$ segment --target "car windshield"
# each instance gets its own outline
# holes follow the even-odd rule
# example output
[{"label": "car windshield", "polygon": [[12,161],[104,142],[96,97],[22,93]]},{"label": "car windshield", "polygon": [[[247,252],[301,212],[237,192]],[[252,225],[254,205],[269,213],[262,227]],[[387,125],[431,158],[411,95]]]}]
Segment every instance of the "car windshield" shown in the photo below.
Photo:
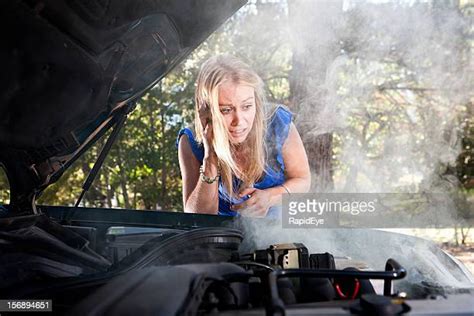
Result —
[{"label": "car windshield", "polygon": [[[265,1],[253,0],[243,7],[196,49],[168,75],[140,98],[134,111],[130,113],[93,184],[82,199],[82,206],[90,207],[171,212],[183,212],[182,183],[176,140],[180,129],[194,126],[196,80],[201,65],[212,56],[227,54],[237,57],[248,64],[263,79],[268,105],[284,105],[292,114],[292,120],[300,134],[307,154],[312,178],[308,199],[315,198],[328,202],[332,197],[320,194],[337,194],[336,199],[347,198],[348,194],[361,194],[365,202],[380,198],[379,194],[395,194],[386,197],[392,204],[390,216],[380,213],[374,222],[359,221],[354,228],[388,230],[433,241],[464,261],[469,269],[474,272],[474,236],[471,228],[474,224],[474,96],[473,60],[474,36],[472,24],[474,1],[351,0],[331,1]],[[375,253],[389,245],[383,256],[407,256],[414,248],[400,246],[401,239],[391,244],[388,237],[370,245],[371,249],[364,249],[364,230],[333,233],[314,227],[298,227],[298,222],[278,224],[273,235],[252,222],[251,229],[262,245],[298,238],[315,251],[332,251],[341,257],[358,257],[379,267],[384,264]],[[81,193],[83,184],[106,141],[105,136],[79,158],[57,182],[47,188],[38,199],[38,204],[74,206]],[[10,202],[7,177],[0,172],[0,205]],[[288,222],[291,212],[287,199],[282,215]],[[420,200],[429,206],[420,211]],[[328,222],[335,217],[330,214],[324,219]],[[304,197],[293,195],[295,202]]]}]

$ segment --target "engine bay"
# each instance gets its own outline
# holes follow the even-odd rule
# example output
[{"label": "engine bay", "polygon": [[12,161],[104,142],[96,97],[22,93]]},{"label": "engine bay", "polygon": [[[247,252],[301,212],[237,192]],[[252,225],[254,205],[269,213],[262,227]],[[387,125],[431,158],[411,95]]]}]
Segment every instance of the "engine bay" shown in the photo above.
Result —
[{"label": "engine bay", "polygon": [[[253,248],[243,244],[245,236],[241,229],[226,227],[205,227],[189,229],[137,226],[109,226],[102,235],[101,230],[91,226],[63,225],[44,215],[27,216],[1,219],[0,276],[3,281],[0,290],[2,298],[15,299],[51,299],[58,314],[129,314],[134,310],[154,314],[158,309],[163,314],[221,314],[264,313],[268,315],[281,315],[304,311],[327,314],[329,310],[342,314],[375,315],[390,315],[425,313],[427,309],[418,307],[419,302],[428,300],[432,303],[443,302],[459,311],[459,300],[463,293],[451,296],[441,292],[440,287],[418,298],[394,287],[393,283],[405,278],[407,271],[395,258],[387,258],[385,266],[374,270],[368,264],[329,253],[311,253],[303,243],[296,242],[271,244],[264,248]],[[460,303],[468,311],[471,307],[465,297]]]}]

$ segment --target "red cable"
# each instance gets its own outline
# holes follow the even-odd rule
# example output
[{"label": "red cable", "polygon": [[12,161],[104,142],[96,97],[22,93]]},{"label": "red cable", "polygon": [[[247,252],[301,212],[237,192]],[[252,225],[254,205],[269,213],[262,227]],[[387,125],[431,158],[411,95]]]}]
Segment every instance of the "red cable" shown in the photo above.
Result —
[{"label": "red cable", "polygon": [[356,297],[359,291],[360,287],[360,283],[358,279],[355,279],[355,286],[353,294],[351,299],[354,300]]},{"label": "red cable", "polygon": [[339,298],[346,299],[347,297],[341,290],[339,284],[336,284],[335,287],[336,290],[338,295],[341,297]]},{"label": "red cable", "polygon": [[[355,285],[353,293],[351,297],[352,300],[354,300],[358,293],[360,289],[360,283],[358,279],[354,279],[355,283]],[[335,286],[336,291],[339,296],[343,299],[347,299],[348,297],[347,295],[343,293],[341,289],[339,284],[336,283]]]}]

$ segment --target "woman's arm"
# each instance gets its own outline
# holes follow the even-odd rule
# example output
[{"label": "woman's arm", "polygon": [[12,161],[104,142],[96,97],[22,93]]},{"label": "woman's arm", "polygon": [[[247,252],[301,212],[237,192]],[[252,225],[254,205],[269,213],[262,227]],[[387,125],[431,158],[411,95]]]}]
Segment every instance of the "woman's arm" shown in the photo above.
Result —
[{"label": "woman's arm", "polygon": [[[201,181],[199,172],[200,164],[194,155],[187,135],[182,135],[178,147],[178,155],[183,185],[183,204],[184,212],[193,213],[197,213],[218,214],[218,180],[211,184]],[[213,179],[217,174],[217,159],[214,155],[209,157],[205,157],[203,162],[204,174]]]},{"label": "woman's arm", "polygon": [[[295,125],[291,123],[288,136],[282,148],[282,154],[285,166],[286,180],[283,185],[292,193],[304,193],[309,191],[311,183],[311,177],[308,159],[306,153],[303,143]],[[260,190],[253,188],[247,188],[241,192],[241,196],[250,194],[252,197],[245,202],[234,206],[233,210],[247,209],[250,216],[265,216],[270,207],[281,204],[281,197],[283,193],[287,193],[286,189],[281,186],[276,186],[268,189]]]},{"label": "woman's arm", "polygon": [[[282,148],[282,154],[284,162],[286,175],[286,180],[283,185],[287,188],[290,193],[305,193],[309,191],[311,183],[311,176],[309,164],[305,148],[295,125],[291,123],[288,136]],[[266,189],[271,192],[272,206],[281,203],[281,194],[287,193],[286,189],[281,186]]]},{"label": "woman's arm", "polygon": [[289,189],[290,193],[305,193],[309,191],[311,184],[311,176],[309,164],[306,152],[304,145],[295,125],[291,123],[288,137],[283,146],[282,152],[286,173],[286,182],[283,184]]}]

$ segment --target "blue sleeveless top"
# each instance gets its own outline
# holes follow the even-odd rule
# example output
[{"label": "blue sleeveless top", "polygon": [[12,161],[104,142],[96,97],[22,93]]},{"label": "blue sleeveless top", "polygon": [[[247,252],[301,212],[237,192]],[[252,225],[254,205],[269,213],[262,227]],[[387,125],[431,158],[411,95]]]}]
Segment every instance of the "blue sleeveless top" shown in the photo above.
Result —
[{"label": "blue sleeveless top", "polygon": [[[258,182],[254,184],[254,188],[262,190],[280,185],[285,182],[285,177],[284,172],[285,168],[282,153],[282,148],[285,141],[287,139],[292,118],[292,114],[286,107],[279,105],[275,110],[270,122],[267,127],[266,139],[267,147],[267,162],[266,171],[264,175]],[[240,214],[230,209],[231,205],[239,204],[245,201],[248,197],[238,198],[230,196],[224,186],[221,180],[219,180],[219,198],[218,215],[235,216],[240,216]],[[202,163],[204,156],[204,146],[196,141],[192,131],[188,128],[182,128],[179,132],[176,142],[176,147],[178,147],[179,141],[182,135],[186,134],[189,140],[193,154]],[[274,218],[281,216],[281,207],[276,206],[270,208],[266,216]],[[234,176],[233,187],[238,187],[242,181]]]}]

